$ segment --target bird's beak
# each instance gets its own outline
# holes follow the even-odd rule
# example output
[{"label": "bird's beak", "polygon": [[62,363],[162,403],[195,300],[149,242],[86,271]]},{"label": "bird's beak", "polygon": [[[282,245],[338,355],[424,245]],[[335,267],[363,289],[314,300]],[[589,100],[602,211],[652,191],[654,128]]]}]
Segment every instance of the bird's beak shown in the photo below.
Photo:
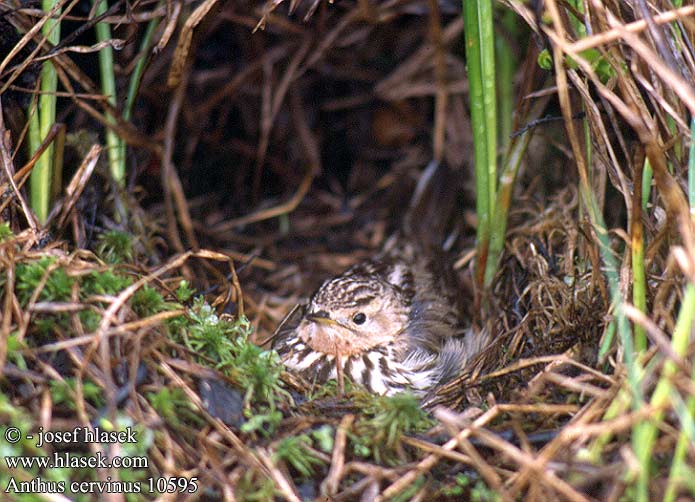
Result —
[{"label": "bird's beak", "polygon": [[317,313],[315,314],[307,314],[306,319],[310,321],[318,324],[329,325],[339,325],[338,322],[330,318],[326,315],[322,313]]}]

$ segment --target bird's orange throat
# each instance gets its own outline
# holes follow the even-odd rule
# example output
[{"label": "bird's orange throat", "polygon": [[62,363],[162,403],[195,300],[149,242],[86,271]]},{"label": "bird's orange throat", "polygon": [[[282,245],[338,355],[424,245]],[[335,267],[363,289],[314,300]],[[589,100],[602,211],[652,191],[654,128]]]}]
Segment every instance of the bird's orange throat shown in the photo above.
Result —
[{"label": "bird's orange throat", "polygon": [[300,326],[300,337],[307,346],[314,350],[328,355],[349,357],[363,353],[378,344],[381,340],[376,337],[368,339],[364,337],[358,336],[343,328],[330,326],[320,325],[310,322],[306,322],[304,326]]}]

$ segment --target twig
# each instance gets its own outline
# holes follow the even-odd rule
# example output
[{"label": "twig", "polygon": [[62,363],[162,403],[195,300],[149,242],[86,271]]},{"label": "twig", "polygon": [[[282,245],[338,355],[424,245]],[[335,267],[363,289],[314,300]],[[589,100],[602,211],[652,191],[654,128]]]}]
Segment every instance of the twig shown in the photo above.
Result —
[{"label": "twig", "polygon": [[[647,22],[643,19],[641,20],[626,24],[619,28],[615,27],[608,31],[584,38],[567,46],[568,51],[579,52],[598,47],[619,39],[624,36],[624,31],[631,33],[638,33],[647,29]],[[658,25],[667,24],[675,20],[695,14],[695,6],[690,5],[662,13],[652,18],[653,22]]]},{"label": "twig", "polygon": [[354,415],[349,414],[344,416],[336,431],[334,446],[332,454],[331,466],[327,475],[321,486],[321,493],[329,497],[336,494],[341,480],[344,475],[345,457],[345,449],[347,441],[347,433],[355,419]]},{"label": "twig", "polygon": [[294,195],[286,202],[277,206],[257,211],[257,212],[224,222],[215,227],[215,231],[228,231],[240,226],[265,220],[289,213],[296,209],[308,191],[314,176],[314,171],[309,169]]}]

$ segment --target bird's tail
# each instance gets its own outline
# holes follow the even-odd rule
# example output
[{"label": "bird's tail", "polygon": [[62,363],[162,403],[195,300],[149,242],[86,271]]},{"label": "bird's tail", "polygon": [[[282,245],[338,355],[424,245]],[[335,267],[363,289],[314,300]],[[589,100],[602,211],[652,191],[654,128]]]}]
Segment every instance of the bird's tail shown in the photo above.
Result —
[{"label": "bird's tail", "polygon": [[435,371],[437,385],[442,385],[447,383],[462,374],[470,363],[487,347],[491,340],[490,333],[486,328],[478,332],[469,328],[463,337],[453,337],[447,340],[443,346],[436,365]]},{"label": "bird's tail", "polygon": [[450,220],[456,207],[456,198],[459,187],[459,176],[451,168],[433,159],[423,171],[418,181],[403,222],[403,231],[408,238],[422,244],[437,247],[441,247],[445,239]]}]

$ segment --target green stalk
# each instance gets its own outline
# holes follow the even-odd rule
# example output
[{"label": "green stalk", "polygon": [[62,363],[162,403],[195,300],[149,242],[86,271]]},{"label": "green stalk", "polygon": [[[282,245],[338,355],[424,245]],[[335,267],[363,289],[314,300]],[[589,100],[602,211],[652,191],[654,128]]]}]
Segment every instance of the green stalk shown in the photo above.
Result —
[{"label": "green stalk", "polygon": [[[647,308],[646,301],[646,276],[644,260],[645,247],[644,236],[644,228],[642,223],[643,193],[642,187],[644,163],[635,167],[633,192],[632,197],[632,218],[630,223],[631,257],[633,281],[632,300],[634,305],[640,312],[645,313]],[[644,328],[638,324],[634,322],[634,333],[635,349],[639,354],[647,350],[647,338]]]},{"label": "green stalk", "polygon": [[491,214],[494,214],[496,197],[497,173],[497,134],[496,85],[494,48],[494,34],[492,1],[484,0],[478,0],[478,11],[480,27],[479,35],[481,52],[484,111],[484,120],[487,137],[487,160],[490,207]]},{"label": "green stalk", "polygon": [[[603,216],[600,210],[591,186],[588,176],[580,176],[580,195],[598,242],[604,271],[609,287],[611,298],[611,308],[614,318],[607,330],[608,338],[612,338],[616,330],[623,348],[624,360],[627,371],[627,379],[631,395],[629,401],[634,409],[639,409],[642,405],[644,400],[640,384],[643,373],[639,360],[635,356],[633,338],[629,323],[623,308],[624,300],[621,293],[620,285],[619,264],[614,255]],[[610,340],[604,340],[599,356],[604,355],[610,346]],[[590,159],[591,150],[587,151]],[[609,418],[604,415],[604,420]]]},{"label": "green stalk", "polygon": [[[627,379],[631,394],[631,402],[633,409],[638,409],[643,405],[644,399],[640,384],[643,373],[639,361],[635,356],[632,335],[627,317],[623,309],[624,300],[621,294],[619,276],[619,267],[611,249],[606,226],[593,194],[585,183],[580,186],[580,191],[584,204],[587,208],[589,218],[598,240],[605,273],[611,294],[611,310],[614,316],[614,323],[623,348],[624,360],[627,371]],[[637,424],[633,429],[633,447],[636,451],[639,446],[636,440],[637,436],[636,431],[640,424]]]},{"label": "green stalk", "polygon": [[[115,109],[117,105],[116,86],[114,66],[113,50],[111,46],[105,46],[99,53],[99,60],[102,92],[111,106]],[[113,129],[106,128],[106,139],[108,159],[110,170],[113,177],[120,186],[124,186],[125,180],[125,158],[123,152],[121,139]],[[95,27],[97,41],[102,42],[111,39],[111,32],[109,24],[100,21]],[[94,0],[96,7],[96,17],[104,14],[107,9],[107,0]],[[112,113],[107,111],[105,115],[109,123],[116,124]]]},{"label": "green stalk", "polygon": [[[687,450],[691,444],[692,440],[683,428],[680,432],[674,453],[664,498],[664,502],[674,502],[676,498],[679,483],[679,479],[685,471],[685,461]],[[691,120],[691,130],[689,155],[688,178],[688,196],[691,216],[695,207],[695,116]],[[686,413],[691,417],[695,416],[695,396],[690,396],[687,401],[686,408]],[[677,326],[681,323],[681,317],[685,315],[684,311],[690,308],[690,316],[695,307],[687,305],[684,298],[680,312]],[[690,379],[695,383],[695,366]],[[687,288],[692,289],[694,284],[690,283]],[[687,319],[682,321],[685,324]]]},{"label": "green stalk", "polygon": [[[625,388],[621,388],[613,400],[611,401],[602,417],[602,421],[609,421],[621,416],[629,410],[631,402],[631,397]],[[588,457],[590,462],[594,464],[598,464],[605,447],[615,435],[612,430],[599,434],[588,449],[589,453]]]},{"label": "green stalk", "polygon": [[[592,229],[598,243],[602,264],[602,270],[607,280],[611,297],[610,311],[613,315],[616,329],[622,343],[624,363],[627,370],[627,383],[632,394],[631,403],[633,408],[640,409],[643,405],[644,400],[641,385],[642,373],[639,360],[635,357],[631,330],[624,308],[624,301],[620,286],[619,264],[614,254],[605,221],[596,201],[587,171],[588,167],[586,163],[578,159],[579,189],[580,197],[583,205],[586,209]],[[573,143],[572,148],[576,156],[584,158],[580,150],[573,139],[576,134],[572,119],[563,58],[562,51],[559,46],[553,46],[553,61],[556,71],[558,94],[568,134]],[[560,23],[560,15],[556,3],[548,3],[548,11],[554,22]],[[560,37],[565,35],[560,28]]]},{"label": "green stalk", "polygon": [[[48,60],[43,63],[41,71],[41,94],[38,101],[38,111],[30,115],[30,127],[29,140],[32,153],[38,150],[43,138],[47,136],[55,121],[56,111],[56,96],[58,77],[52,62]],[[42,224],[46,221],[49,213],[54,148],[51,143],[40,157],[31,173],[31,204],[38,219]],[[56,19],[49,19],[42,28],[42,32],[48,41],[54,45],[58,43],[60,38],[60,21]],[[58,0],[43,0],[42,9],[47,13],[53,9]],[[55,13],[56,17],[60,15],[60,8]]]},{"label": "green stalk", "polygon": [[129,82],[128,91],[123,112],[123,117],[127,122],[131,117],[133,108],[142,78],[148,59],[148,53],[152,43],[152,38],[156,28],[159,24],[159,19],[152,19],[148,24],[141,43],[137,61]]},{"label": "green stalk", "polygon": [[601,363],[605,362],[605,358],[608,353],[612,347],[613,341],[617,327],[615,322],[610,322],[606,329],[603,339],[600,346],[598,355],[598,359]]},{"label": "green stalk", "polygon": [[[633,446],[640,464],[640,469],[637,487],[638,501],[649,501],[649,484],[651,471],[652,449],[657,436],[658,424],[663,420],[664,408],[670,401],[670,396],[673,390],[672,379],[678,369],[675,362],[669,359],[665,361],[663,367],[659,381],[652,396],[650,404],[656,411],[650,420],[637,424],[633,433],[634,437]],[[671,345],[675,354],[681,357],[686,355],[692,324],[695,317],[695,285],[690,282],[686,287],[681,307],[672,339]]]},{"label": "green stalk", "polygon": [[489,282],[491,278],[486,270],[492,220],[495,209],[496,185],[496,142],[497,128],[493,17],[491,0],[467,1],[463,0],[463,15],[465,35],[465,44],[470,90],[469,94],[474,141],[476,192],[476,207],[478,220],[477,237],[477,266],[476,279],[479,285]]},{"label": "green stalk", "polygon": [[600,253],[604,264],[604,271],[611,295],[611,309],[613,313],[615,326],[623,346],[624,360],[628,373],[628,382],[633,394],[633,407],[639,407],[643,401],[642,392],[640,387],[641,373],[639,363],[635,358],[632,335],[627,318],[622,307],[624,302],[621,293],[619,275],[619,266],[611,248],[607,230],[594,196],[589,187],[580,185],[580,194],[588,212],[588,216],[598,240]]},{"label": "green stalk", "polygon": [[[665,492],[663,502],[675,502],[679,486],[682,482],[681,479],[687,474],[687,467],[685,461],[687,451],[693,440],[685,429],[680,432],[678,440],[673,454],[673,458]],[[695,414],[695,396],[690,396],[687,401],[685,413],[692,419]],[[695,382],[695,370],[690,378]]]},{"label": "green stalk", "polygon": [[500,178],[500,184],[494,216],[493,225],[493,231],[490,236],[489,253],[486,269],[486,281],[492,279],[497,268],[497,265],[504,246],[504,241],[507,225],[507,218],[517,174],[522,160],[532,136],[531,132],[527,131],[513,143],[509,156],[503,168]]},{"label": "green stalk", "polygon": [[[159,19],[152,19],[148,24],[141,43],[137,61],[129,82],[127,95],[123,111],[123,119],[128,122],[132,116],[132,112],[145,68],[148,61],[148,53],[152,43],[152,38],[156,28],[159,24]],[[121,140],[120,145],[120,156],[123,161],[124,167],[126,160],[126,142]]]},{"label": "green stalk", "polygon": [[688,195],[691,218],[695,210],[695,117],[692,117],[691,119],[689,159],[688,178]]},{"label": "green stalk", "polygon": [[[48,202],[43,200],[43,195],[49,191],[44,188],[42,192],[41,184],[45,183],[46,178],[41,170],[43,168],[41,160],[43,154],[37,161],[32,171],[30,179],[30,189],[31,205],[39,220],[43,222],[47,216]],[[28,134],[29,148],[32,155],[39,150],[42,141],[40,129],[39,99],[32,99],[28,112],[29,127]]]},{"label": "green stalk", "polygon": [[643,170],[642,181],[642,205],[643,211],[647,211],[648,207],[649,198],[651,193],[651,186],[653,175],[653,171],[650,163],[649,162],[648,158],[645,158]]},{"label": "green stalk", "polygon": [[[632,236],[631,255],[633,275],[633,304],[641,313],[646,313],[646,276],[644,262],[644,249],[643,226],[641,221],[632,223],[639,227]],[[635,350],[640,353],[646,351],[647,347],[647,340],[645,331],[642,326],[635,324],[634,328]]]},{"label": "green stalk", "polygon": [[[507,219],[516,178],[522,160],[532,136],[532,131],[527,131],[512,140],[505,158],[500,176],[495,209],[493,226],[495,230],[491,235],[489,249],[488,269],[496,267],[503,249],[507,225]],[[548,98],[536,100],[525,121],[532,122],[540,117],[547,104]],[[490,273],[494,274],[494,269]]]},{"label": "green stalk", "polygon": [[[501,151],[507,151],[510,143],[510,137],[512,133],[512,122],[514,107],[513,82],[516,67],[514,54],[510,46],[509,39],[498,35],[495,39],[495,58],[497,75],[498,95],[498,116],[499,132],[498,139]],[[508,36],[516,38],[519,28],[515,12],[507,8],[503,13],[501,21],[502,27]]]}]

